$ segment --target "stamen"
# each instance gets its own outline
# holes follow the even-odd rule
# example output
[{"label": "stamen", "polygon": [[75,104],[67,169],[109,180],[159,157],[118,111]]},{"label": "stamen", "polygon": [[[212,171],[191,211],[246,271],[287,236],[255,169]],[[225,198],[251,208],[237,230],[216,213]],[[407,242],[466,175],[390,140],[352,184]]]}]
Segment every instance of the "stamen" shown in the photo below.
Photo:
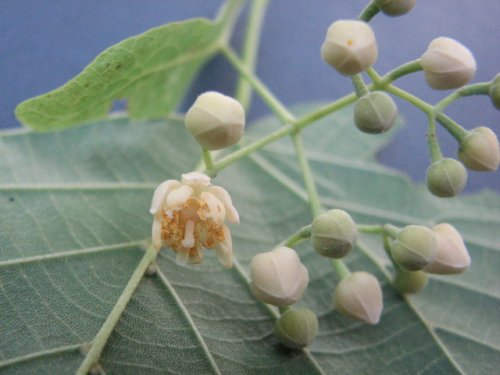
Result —
[{"label": "stamen", "polygon": [[195,224],[193,220],[188,220],[185,226],[185,231],[184,238],[182,242],[182,246],[186,248],[191,248],[193,247],[195,243],[194,234],[194,230]]}]

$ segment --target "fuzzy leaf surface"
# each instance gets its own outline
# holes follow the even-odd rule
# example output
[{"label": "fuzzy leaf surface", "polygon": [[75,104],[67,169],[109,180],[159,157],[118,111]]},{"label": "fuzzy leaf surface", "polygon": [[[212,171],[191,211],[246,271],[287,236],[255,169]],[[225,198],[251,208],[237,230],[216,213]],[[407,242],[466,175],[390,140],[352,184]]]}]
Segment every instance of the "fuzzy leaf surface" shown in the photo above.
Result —
[{"label": "fuzzy leaf surface", "polygon": [[[391,271],[382,251],[379,238],[363,235],[358,246],[345,260],[350,269],[372,271],[382,283],[385,309],[379,325],[369,326],[345,318],[332,309],[331,296],[337,279],[327,260],[315,254],[307,240],[297,248],[311,278],[302,305],[319,315],[319,336],[307,352],[284,350],[272,335],[274,312],[252,298],[247,285],[249,259],[255,254],[267,250],[312,220],[290,140],[285,139],[224,170],[213,182],[228,189],[241,216],[241,225],[231,225],[237,266],[226,271],[208,250],[203,265],[179,267],[171,250],[163,249],[157,261],[159,272],[142,280],[106,345],[99,363],[106,374],[163,374],[167,373],[226,374],[478,374],[495,373],[500,365],[500,280],[497,272],[500,266],[500,198],[490,191],[451,200],[439,200],[395,172],[378,164],[373,156],[389,139],[391,134],[371,136],[358,133],[351,120],[350,108],[304,131],[304,142],[324,206],[347,209],[358,223],[426,224],[448,221],[461,231],[472,257],[472,266],[463,276],[433,277],[426,290],[417,296],[402,299],[390,286]],[[119,119],[54,133],[3,134],[0,138],[0,350],[0,374],[73,374],[85,357],[81,347],[92,341],[112,309],[144,253],[141,242],[150,236],[151,217],[148,212],[152,192],[158,183],[193,169],[199,159],[199,150],[181,123],[173,121],[139,122]],[[267,118],[248,131],[248,138],[254,138],[279,126]]]},{"label": "fuzzy leaf surface", "polygon": [[107,115],[116,100],[126,100],[128,114],[135,119],[147,119],[163,117],[175,108],[184,96],[185,91],[198,70],[218,49],[223,27],[223,22],[214,22],[204,19],[194,19],[182,22],[177,22],[154,28],[142,34],[127,39],[105,50],[78,75],[62,86],[48,93],[23,101],[16,109],[16,115],[21,122],[37,130],[46,131],[66,128],[81,123],[103,118]]}]

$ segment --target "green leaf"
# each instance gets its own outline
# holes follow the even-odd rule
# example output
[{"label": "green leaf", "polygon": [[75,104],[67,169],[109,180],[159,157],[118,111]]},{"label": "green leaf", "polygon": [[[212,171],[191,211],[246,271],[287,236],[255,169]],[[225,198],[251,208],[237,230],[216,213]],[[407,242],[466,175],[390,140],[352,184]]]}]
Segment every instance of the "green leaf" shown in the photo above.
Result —
[{"label": "green leaf", "polygon": [[188,21],[172,23],[152,29],[142,34],[125,40],[104,51],[78,75],[62,86],[50,92],[23,102],[16,107],[16,115],[21,122],[37,130],[45,131],[65,128],[105,117],[112,107],[115,100],[126,99],[128,112],[131,118],[137,119],[158,118],[163,117],[175,108],[183,97],[186,89],[201,66],[218,50],[224,29],[224,22],[214,22],[204,19],[193,19]]},{"label": "green leaf", "polygon": [[[382,281],[385,309],[379,325],[369,326],[345,318],[332,309],[331,296],[337,279],[327,260],[315,254],[307,240],[297,248],[310,273],[310,283],[301,305],[310,308],[319,316],[320,334],[308,351],[289,351],[281,347],[272,334],[275,312],[253,299],[247,286],[249,260],[255,253],[268,250],[311,220],[305,192],[290,140],[285,139],[224,170],[213,182],[228,189],[241,216],[241,224],[232,226],[236,266],[226,271],[209,250],[202,265],[179,267],[172,252],[164,248],[157,259],[158,273],[142,280],[107,342],[99,363],[104,374],[162,374],[166,373],[225,374],[387,374],[415,373],[438,374],[468,373],[489,374],[498,371],[500,344],[500,281],[497,270],[500,266],[500,198],[491,191],[449,200],[438,200],[403,176],[378,164],[372,157],[394,134],[373,136],[361,134],[352,126],[350,109],[304,130],[304,142],[324,205],[348,210],[358,223],[428,224],[448,221],[462,232],[472,258],[472,267],[461,276],[433,277],[426,290],[416,296],[401,299],[389,284],[391,272],[378,237],[363,235],[358,247],[345,259],[350,269],[371,271]],[[0,325],[0,373],[5,374],[73,374],[85,358],[86,349],[104,323],[144,254],[143,241],[149,238],[152,219],[148,212],[152,191],[158,183],[192,169],[200,157],[199,149],[180,122],[168,121],[136,122],[120,119],[59,132],[6,134],[0,137]],[[279,126],[267,119],[248,132],[252,138]]]}]

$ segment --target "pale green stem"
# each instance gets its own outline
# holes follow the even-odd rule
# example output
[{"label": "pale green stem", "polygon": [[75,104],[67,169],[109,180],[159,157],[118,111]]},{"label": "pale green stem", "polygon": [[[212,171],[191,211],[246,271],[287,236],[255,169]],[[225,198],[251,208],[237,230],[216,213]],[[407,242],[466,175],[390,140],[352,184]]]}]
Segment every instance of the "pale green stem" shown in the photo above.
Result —
[{"label": "pale green stem", "polygon": [[[268,4],[268,0],[254,0],[251,4],[250,13],[246,30],[244,43],[242,53],[242,61],[249,71],[255,72],[257,54],[265,12]],[[246,110],[250,107],[251,101],[252,87],[247,80],[240,76],[238,80],[236,91],[236,98]]]},{"label": "pale green stem", "polygon": [[221,35],[220,42],[221,46],[227,45],[229,41],[235,23],[244,3],[244,0],[227,0],[220,9],[218,14],[216,18],[216,22],[220,22],[224,30]]},{"label": "pale green stem", "polygon": [[333,267],[341,279],[343,279],[352,273],[350,271],[349,269],[342,260],[338,259],[333,259],[332,258],[331,263]]},{"label": "pale green stem", "polygon": [[282,246],[293,247],[311,236],[311,225],[308,225],[303,227],[298,231],[277,245],[277,247],[278,247]]},{"label": "pale green stem", "polygon": [[443,157],[439,144],[436,132],[436,121],[434,113],[429,114],[429,122],[428,126],[427,139],[428,147],[432,163],[441,160]]},{"label": "pale green stem", "polygon": [[478,83],[462,87],[456,90],[452,93],[443,99],[435,105],[435,110],[437,113],[445,111],[443,110],[456,100],[462,97],[476,95],[489,95],[489,89],[491,82],[481,82],[483,83]]},{"label": "pale green stem", "polygon": [[303,176],[305,186],[308,194],[308,198],[311,210],[313,217],[318,216],[322,211],[320,200],[308,161],[306,157],[300,133],[293,133],[292,136],[293,143],[295,148],[299,163]]},{"label": "pale green stem", "polygon": [[401,228],[399,228],[393,225],[389,224],[385,224],[383,227],[386,235],[387,235],[395,239],[399,234],[401,232]]},{"label": "pale green stem", "polygon": [[92,342],[90,349],[77,371],[75,375],[87,375],[92,366],[97,363],[104,348],[113,330],[123,313],[134,292],[138,286],[144,274],[148,267],[155,259],[158,253],[156,249],[150,246],[145,253],[115,305],[104,323]]},{"label": "pale green stem", "polygon": [[214,163],[210,151],[204,148],[202,148],[202,154],[204,162],[205,167],[206,169],[205,173],[210,176],[213,177],[214,175],[213,171],[214,169]]},{"label": "pale green stem", "polygon": [[222,53],[244,79],[245,78],[254,89],[261,97],[264,101],[280,120],[283,123],[291,123],[294,121],[294,117],[288,110],[251,71],[247,68],[242,60],[236,55],[232,49],[226,46],[222,48]]},{"label": "pale green stem", "polygon": [[356,74],[351,77],[351,78],[356,95],[359,98],[368,94],[369,91],[365,83],[361,74]]},{"label": "pale green stem", "polygon": [[421,63],[419,58],[415,60],[411,61],[397,67],[386,74],[379,80],[381,85],[389,84],[403,76],[416,72],[423,70]]},{"label": "pale green stem", "polygon": [[362,11],[358,17],[358,19],[363,21],[368,22],[376,15],[378,14],[380,10],[373,0],[362,10]]},{"label": "pale green stem", "polygon": [[385,233],[384,228],[382,225],[369,225],[357,224],[356,226],[359,232],[371,234],[383,234]]},{"label": "pale green stem", "polygon": [[247,145],[219,160],[214,163],[214,171],[220,171],[236,161],[269,144],[300,129],[302,129],[310,125],[324,117],[341,109],[352,103],[356,100],[356,94],[351,93],[307,115],[296,120],[293,125],[288,125],[269,134],[261,139]]},{"label": "pale green stem", "polygon": [[[416,107],[420,109],[428,115],[434,113],[434,107],[431,105],[404,90],[392,85],[385,85],[384,90],[395,95],[412,104]],[[467,135],[467,131],[450,118],[442,113],[438,113],[436,118],[451,135],[459,142]]]}]

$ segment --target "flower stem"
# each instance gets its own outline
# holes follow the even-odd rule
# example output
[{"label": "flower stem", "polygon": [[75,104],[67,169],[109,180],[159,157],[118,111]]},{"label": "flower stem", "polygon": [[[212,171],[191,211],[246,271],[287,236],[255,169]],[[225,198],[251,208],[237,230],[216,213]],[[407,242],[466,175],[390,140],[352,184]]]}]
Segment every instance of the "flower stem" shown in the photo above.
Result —
[{"label": "flower stem", "polygon": [[214,164],[210,151],[204,148],[202,148],[202,154],[206,170],[206,174],[212,174],[209,172],[213,171],[214,167]]},{"label": "flower stem", "polygon": [[436,121],[434,113],[428,115],[429,120],[427,136],[427,140],[431,161],[434,162],[441,160],[443,157],[439,144],[436,132]]},{"label": "flower stem", "polygon": [[358,224],[356,226],[359,232],[371,234],[383,234],[385,233],[384,228],[382,225],[366,225]]},{"label": "flower stem", "polygon": [[308,225],[303,227],[298,231],[277,245],[277,247],[278,247],[282,246],[293,247],[311,236],[311,225]]},{"label": "flower stem", "polygon": [[101,354],[114,328],[139,284],[146,270],[156,257],[159,252],[152,246],[150,246],[145,253],[126,286],[106,320],[92,342],[91,347],[76,373],[78,375],[86,375],[94,364],[98,361]]},{"label": "flower stem", "polygon": [[[242,61],[249,71],[254,72],[256,65],[256,61],[263,21],[266,9],[268,4],[268,0],[254,0],[251,4],[250,13],[246,30],[244,43],[242,53]],[[236,91],[236,98],[246,110],[250,107],[251,101],[252,87],[247,80],[240,76],[238,80]]]},{"label": "flower stem", "polygon": [[356,74],[351,77],[351,78],[356,95],[359,98],[368,94],[368,89],[365,83],[361,74]]},{"label": "flower stem", "polygon": [[249,83],[260,96],[268,106],[275,114],[279,118],[282,123],[291,123],[294,121],[294,117],[288,110],[270,91],[265,84],[264,84],[249,70],[245,64],[234,52],[231,48],[225,46],[221,49],[223,54],[244,79],[246,79]]},{"label": "flower stem", "polygon": [[462,87],[456,90],[452,93],[443,99],[435,105],[435,111],[438,113],[443,112],[445,108],[458,99],[462,97],[476,95],[489,95],[489,90],[490,82],[481,82],[483,83],[478,83]]},{"label": "flower stem", "polygon": [[419,58],[415,60],[411,61],[399,66],[394,69],[390,71],[381,78],[380,84],[382,85],[389,84],[403,76],[416,72],[423,70],[421,63]]},{"label": "flower stem", "polygon": [[368,22],[377,14],[378,14],[380,10],[373,0],[362,10],[363,11],[359,14],[358,19],[363,21]]},{"label": "flower stem", "polygon": [[393,225],[390,224],[386,224],[383,226],[385,234],[390,237],[395,239],[398,236],[401,229]]},{"label": "flower stem", "polygon": [[289,306],[282,306],[278,307],[278,308],[280,315],[282,315],[288,311],[291,307]]},{"label": "flower stem", "polygon": [[309,203],[313,217],[315,217],[321,213],[322,209],[318,193],[308,161],[306,157],[300,133],[292,133],[292,138],[295,149],[303,176],[304,182],[308,195]]},{"label": "flower stem", "polygon": [[342,260],[338,259],[333,259],[332,258],[331,263],[333,267],[341,279],[343,279],[352,273]]}]

